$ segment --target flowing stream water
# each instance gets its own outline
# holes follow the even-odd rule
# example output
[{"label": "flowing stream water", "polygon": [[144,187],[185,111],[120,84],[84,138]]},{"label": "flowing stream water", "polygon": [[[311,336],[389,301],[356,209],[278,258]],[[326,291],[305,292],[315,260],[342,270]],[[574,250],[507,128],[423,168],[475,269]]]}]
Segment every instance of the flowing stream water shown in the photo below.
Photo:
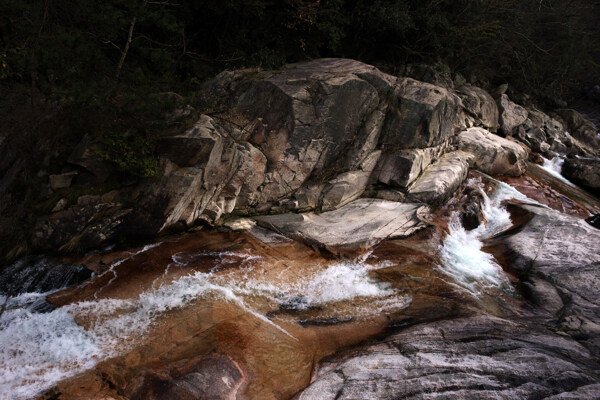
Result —
[{"label": "flowing stream water", "polygon": [[[352,321],[393,314],[410,306],[413,299],[408,291],[401,290],[390,283],[375,278],[379,272],[393,267],[394,263],[367,254],[352,260],[293,264],[271,259],[267,256],[251,251],[186,250],[173,252],[146,288],[135,295],[121,297],[110,294],[116,283],[121,279],[120,270],[126,262],[135,263],[137,258],[162,248],[160,243],[146,246],[112,263],[100,274],[90,280],[99,282],[93,293],[81,300],[72,302],[53,309],[39,309],[39,303],[55,290],[43,293],[32,292],[0,296],[0,400],[28,399],[52,387],[58,382],[86,371],[103,361],[123,354],[140,345],[159,320],[175,310],[182,310],[199,303],[214,304],[220,302],[231,304],[291,342],[299,340],[294,330],[308,315],[320,321]],[[465,231],[456,212],[451,217],[448,236],[444,239],[438,255],[441,264],[436,268],[454,287],[475,297],[491,288],[511,292],[511,285],[501,268],[489,253],[482,252],[483,241],[511,227],[510,215],[501,203],[507,199],[534,202],[506,184],[493,180],[496,189],[487,194],[480,178],[471,178],[467,184],[478,189],[483,197],[483,212],[486,222],[471,231]],[[194,270],[193,266],[210,261],[208,269]]]},{"label": "flowing stream water", "polygon": [[542,168],[555,177],[570,186],[574,187],[577,186],[561,175],[562,167],[565,160],[562,156],[556,156],[551,159],[547,159],[543,157],[544,162]]},{"label": "flowing stream water", "polygon": [[540,205],[539,203],[526,197],[509,185],[499,181],[493,180],[495,188],[489,196],[484,190],[484,186],[480,178],[471,178],[466,185],[476,188],[483,197],[482,211],[485,220],[477,228],[470,231],[465,230],[461,224],[458,211],[452,213],[449,225],[449,234],[445,239],[440,251],[440,258],[442,263],[439,267],[440,271],[452,278],[453,282],[461,288],[476,297],[488,288],[495,288],[511,292],[512,287],[502,268],[497,264],[492,255],[483,251],[483,241],[492,237],[510,228],[512,223],[509,213],[501,203],[506,200],[513,199]]},{"label": "flowing stream water", "polygon": [[[28,293],[2,298],[4,312],[0,317],[0,399],[27,399],[49,388],[57,382],[91,368],[98,362],[130,350],[151,329],[154,321],[168,311],[183,308],[196,301],[209,298],[230,302],[294,340],[294,336],[265,315],[265,309],[283,308],[300,312],[311,309],[318,309],[320,318],[358,318],[401,309],[410,304],[410,297],[400,294],[387,283],[376,281],[368,275],[370,271],[388,267],[387,263],[367,264],[364,257],[356,260],[339,262],[326,266],[320,265],[308,266],[301,275],[289,267],[278,272],[276,278],[264,276],[261,256],[244,253],[194,251],[174,253],[165,269],[165,276],[170,270],[185,267],[199,258],[213,257],[216,261],[211,271],[190,273],[168,283],[155,279],[152,289],[143,292],[135,298],[126,300],[97,297],[118,277],[115,268],[124,261],[116,261],[105,273],[115,275],[94,294],[94,300],[69,304],[44,313],[33,311],[29,306],[50,293]],[[149,250],[153,246],[147,246],[133,255]],[[232,264],[239,265],[234,269],[223,269]]]}]

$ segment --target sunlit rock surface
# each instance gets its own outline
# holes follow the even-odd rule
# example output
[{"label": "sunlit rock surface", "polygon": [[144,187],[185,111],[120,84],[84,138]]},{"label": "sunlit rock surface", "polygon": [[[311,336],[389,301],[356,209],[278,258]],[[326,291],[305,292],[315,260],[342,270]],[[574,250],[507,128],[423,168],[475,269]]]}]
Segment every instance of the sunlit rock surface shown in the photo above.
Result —
[{"label": "sunlit rock surface", "polygon": [[423,202],[435,205],[440,205],[454,194],[466,177],[468,172],[469,165],[475,155],[461,151],[455,151],[444,155],[437,161],[425,169],[422,175],[412,183],[408,190],[407,194],[409,199]]},{"label": "sunlit rock surface", "polygon": [[466,131],[459,134],[457,138],[459,148],[464,151],[471,152],[474,156],[472,162],[473,167],[482,172],[492,175],[509,175],[518,176],[523,174],[527,168],[527,152],[523,146],[516,142],[495,135],[481,128],[471,128]]},{"label": "sunlit rock surface", "polygon": [[259,224],[298,241],[337,253],[342,250],[350,251],[365,250],[374,246],[384,240],[405,237],[428,225],[425,221],[428,215],[428,207],[420,204],[394,202],[376,199],[358,199],[343,207],[336,210],[318,214],[313,213],[301,214],[285,214],[256,217]]}]

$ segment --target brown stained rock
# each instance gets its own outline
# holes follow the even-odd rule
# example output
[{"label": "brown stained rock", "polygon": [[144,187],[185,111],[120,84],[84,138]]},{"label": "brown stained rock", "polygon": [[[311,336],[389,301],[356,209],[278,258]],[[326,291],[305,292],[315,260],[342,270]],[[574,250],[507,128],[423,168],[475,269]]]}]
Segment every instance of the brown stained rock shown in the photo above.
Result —
[{"label": "brown stained rock", "polygon": [[141,377],[132,380],[126,391],[130,393],[128,397],[133,400],[234,400],[245,379],[244,374],[238,364],[228,356],[217,354],[186,360],[182,360],[167,366],[157,371],[147,371]]},{"label": "brown stained rock", "polygon": [[526,171],[528,154],[524,147],[519,143],[500,137],[481,128],[471,128],[458,135],[458,147],[462,150],[474,154],[472,166],[477,169],[485,173],[492,175],[510,175],[517,176],[521,175]]}]

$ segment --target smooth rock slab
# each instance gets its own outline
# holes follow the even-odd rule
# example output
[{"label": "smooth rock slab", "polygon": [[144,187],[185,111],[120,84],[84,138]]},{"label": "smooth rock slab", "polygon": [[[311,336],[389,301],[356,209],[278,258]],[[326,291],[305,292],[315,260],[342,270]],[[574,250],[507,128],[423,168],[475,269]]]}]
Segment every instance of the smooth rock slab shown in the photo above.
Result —
[{"label": "smooth rock slab", "polygon": [[312,384],[295,398],[299,400],[354,399],[515,399],[538,398],[562,394],[567,398],[580,394],[596,398],[600,396],[597,364],[586,349],[574,340],[537,327],[532,323],[517,323],[489,316],[477,316],[467,318],[434,322],[409,328],[378,343],[339,353],[321,363]]},{"label": "smooth rock slab", "polygon": [[333,252],[363,250],[374,246],[383,240],[407,236],[428,225],[420,218],[428,213],[428,207],[421,204],[401,203],[377,199],[358,199],[336,210],[318,214],[314,213],[298,214],[285,214],[255,217],[259,225],[291,238]]},{"label": "smooth rock slab", "polygon": [[426,168],[422,175],[409,187],[407,198],[434,205],[440,205],[454,193],[467,176],[469,165],[474,157],[472,154],[461,151],[455,151],[444,155],[437,161]]},{"label": "smooth rock slab", "polygon": [[458,139],[458,145],[461,150],[474,154],[473,163],[473,167],[485,173],[492,175],[503,175],[520,176],[527,170],[527,160],[528,156],[527,152],[520,144],[493,134],[482,128],[471,128],[459,134]]},{"label": "smooth rock slab", "polygon": [[511,205],[509,209],[514,213],[525,213],[530,220],[520,227],[516,233],[509,235],[502,235],[490,242],[490,248],[498,258],[504,259],[504,263],[517,272],[527,290],[528,297],[539,307],[549,312],[552,324],[557,324],[558,328],[586,345],[596,356],[600,356],[600,267],[600,231],[581,219],[546,208],[532,205]]}]

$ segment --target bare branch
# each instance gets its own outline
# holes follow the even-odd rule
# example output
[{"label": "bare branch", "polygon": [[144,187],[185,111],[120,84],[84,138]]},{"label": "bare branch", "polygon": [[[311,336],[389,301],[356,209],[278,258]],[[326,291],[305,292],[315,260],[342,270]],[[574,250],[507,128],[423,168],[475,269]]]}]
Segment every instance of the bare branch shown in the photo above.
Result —
[{"label": "bare branch", "polygon": [[129,29],[127,41],[123,50],[122,51],[121,57],[118,64],[117,69],[115,76],[115,80],[118,81],[122,67],[124,63],[126,57],[132,40],[133,33],[137,20],[137,16],[134,16],[131,22]]}]

